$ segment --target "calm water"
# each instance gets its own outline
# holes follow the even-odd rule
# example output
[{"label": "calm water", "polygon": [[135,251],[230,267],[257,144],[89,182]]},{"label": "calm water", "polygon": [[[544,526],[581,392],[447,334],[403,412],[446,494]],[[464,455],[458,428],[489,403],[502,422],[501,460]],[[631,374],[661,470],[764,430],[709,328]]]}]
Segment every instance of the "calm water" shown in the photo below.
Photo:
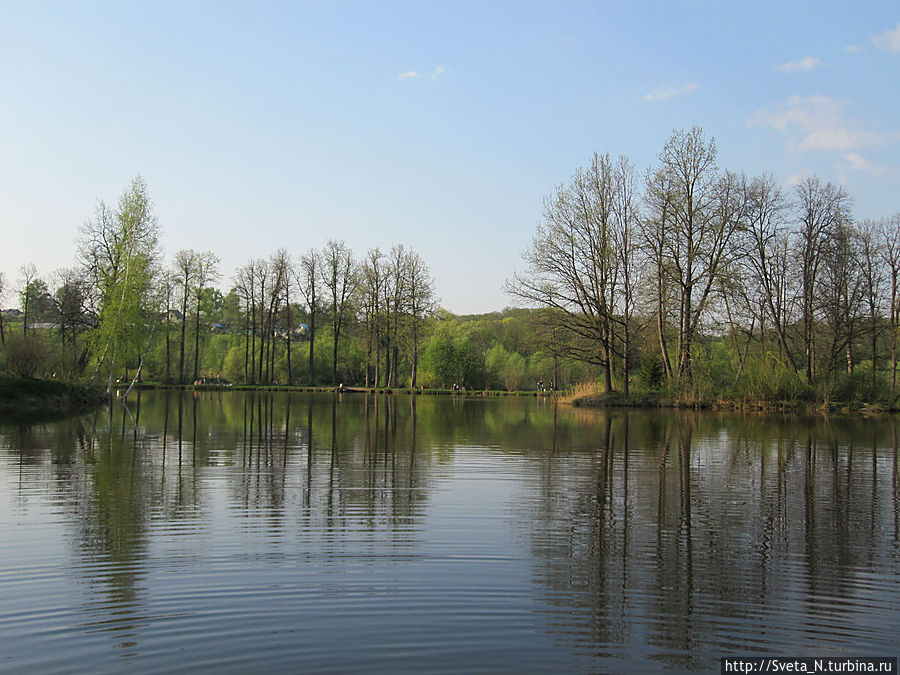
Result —
[{"label": "calm water", "polygon": [[716,670],[723,655],[896,656],[900,619],[900,420],[811,421],[704,414],[575,411],[542,400],[306,395],[148,393],[87,417],[31,426],[0,421],[0,671],[165,671],[210,667],[220,671],[517,671],[626,672]]}]

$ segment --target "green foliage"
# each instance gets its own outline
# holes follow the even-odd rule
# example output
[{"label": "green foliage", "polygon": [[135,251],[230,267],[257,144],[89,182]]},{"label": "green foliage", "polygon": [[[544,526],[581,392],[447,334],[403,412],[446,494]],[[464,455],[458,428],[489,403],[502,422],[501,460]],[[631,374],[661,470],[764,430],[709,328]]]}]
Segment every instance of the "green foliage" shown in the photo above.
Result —
[{"label": "green foliage", "polygon": [[222,372],[223,377],[232,382],[244,382],[244,372],[245,350],[242,345],[235,345],[230,348],[225,357]]},{"label": "green foliage", "polygon": [[866,404],[890,404],[889,383],[886,377],[877,374],[873,382],[871,364],[868,362],[855,368],[852,373],[842,372],[826,378],[822,378],[815,383],[821,400],[855,405]]},{"label": "green foliage", "polygon": [[6,336],[4,347],[5,369],[10,375],[22,378],[34,378],[47,374],[47,368],[50,367],[49,351],[42,335],[33,330],[26,334],[15,332]]},{"label": "green foliage", "polygon": [[116,212],[110,213],[101,202],[95,222],[86,224],[82,249],[82,256],[97,289],[99,303],[97,327],[91,332],[89,343],[99,368],[103,366],[110,379],[124,366],[135,364],[143,352],[149,347],[152,329],[158,317],[154,280],[158,253],[157,226],[145,184],[141,178],[135,178],[120,198]]},{"label": "green foliage", "polygon": [[664,364],[657,354],[653,354],[645,357],[641,360],[638,376],[640,385],[644,388],[650,390],[659,390],[664,384],[666,376]]}]

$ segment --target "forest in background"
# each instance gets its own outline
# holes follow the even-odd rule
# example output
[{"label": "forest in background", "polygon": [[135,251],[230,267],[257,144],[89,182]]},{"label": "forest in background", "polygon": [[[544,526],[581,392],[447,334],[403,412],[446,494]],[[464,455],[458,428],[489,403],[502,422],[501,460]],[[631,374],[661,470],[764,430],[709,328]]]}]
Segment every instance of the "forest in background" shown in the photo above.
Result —
[{"label": "forest in background", "polygon": [[33,264],[22,265],[15,288],[0,275],[0,373],[112,385],[135,380],[180,384],[224,379],[232,383],[495,390],[568,389],[579,383],[597,382],[602,392],[653,393],[688,404],[732,400],[778,403],[852,402],[895,407],[898,333],[900,317],[900,215],[858,222],[851,215],[852,200],[842,187],[811,176],[785,187],[768,174],[752,177],[718,168],[716,144],[696,128],[674,132],[650,169],[640,175],[628,158],[597,154],[545,199],[543,214],[524,258],[526,270],[508,280],[506,290],[519,307],[482,315],[456,316],[442,309],[428,265],[415,250],[399,244],[359,255],[341,240],[295,255],[282,248],[266,258],[250,260],[225,279],[214,251],[181,250],[165,265],[147,186],[138,176],[130,183],[113,209],[102,202],[80,232],[74,266],[43,278]]}]

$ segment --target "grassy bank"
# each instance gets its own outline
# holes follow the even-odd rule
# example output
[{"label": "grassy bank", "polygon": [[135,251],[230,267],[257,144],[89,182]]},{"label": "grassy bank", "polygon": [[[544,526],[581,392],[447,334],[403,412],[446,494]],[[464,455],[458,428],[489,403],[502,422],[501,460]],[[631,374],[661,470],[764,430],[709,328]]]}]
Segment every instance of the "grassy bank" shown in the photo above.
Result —
[{"label": "grassy bank", "polygon": [[10,417],[64,416],[92,408],[106,401],[106,397],[102,391],[52,380],[31,379],[0,376],[0,415]]}]

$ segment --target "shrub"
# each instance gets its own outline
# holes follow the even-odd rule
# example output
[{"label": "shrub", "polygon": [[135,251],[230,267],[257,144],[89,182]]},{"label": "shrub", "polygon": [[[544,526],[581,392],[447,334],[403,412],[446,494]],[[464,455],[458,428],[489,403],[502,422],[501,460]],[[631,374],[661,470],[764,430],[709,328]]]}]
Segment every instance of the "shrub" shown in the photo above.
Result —
[{"label": "shrub", "polygon": [[48,350],[42,338],[33,331],[29,334],[15,333],[7,334],[4,350],[6,372],[16,377],[29,378],[37,377],[46,373],[48,364]]}]

